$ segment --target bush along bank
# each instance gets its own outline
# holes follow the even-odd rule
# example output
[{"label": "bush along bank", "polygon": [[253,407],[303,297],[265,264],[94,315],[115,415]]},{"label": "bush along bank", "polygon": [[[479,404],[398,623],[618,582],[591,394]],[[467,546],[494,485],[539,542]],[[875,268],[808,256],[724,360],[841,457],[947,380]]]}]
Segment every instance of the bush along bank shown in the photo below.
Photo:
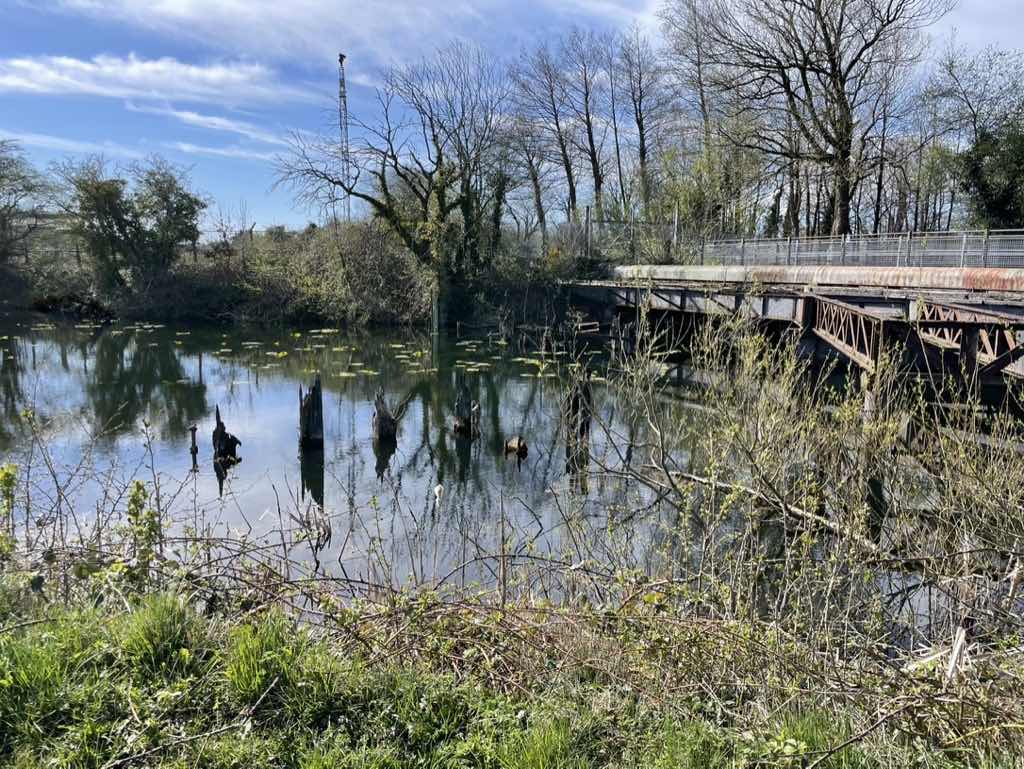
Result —
[{"label": "bush along bank", "polygon": [[350,224],[338,231],[313,227],[297,232],[276,228],[252,237],[241,236],[195,255],[180,258],[164,272],[154,273],[115,284],[102,280],[102,274],[86,253],[77,261],[60,252],[39,255],[30,262],[8,269],[19,278],[18,304],[46,312],[60,312],[80,316],[184,322],[226,322],[252,324],[319,323],[354,325],[404,325],[429,322],[433,277],[388,232],[373,222]]}]

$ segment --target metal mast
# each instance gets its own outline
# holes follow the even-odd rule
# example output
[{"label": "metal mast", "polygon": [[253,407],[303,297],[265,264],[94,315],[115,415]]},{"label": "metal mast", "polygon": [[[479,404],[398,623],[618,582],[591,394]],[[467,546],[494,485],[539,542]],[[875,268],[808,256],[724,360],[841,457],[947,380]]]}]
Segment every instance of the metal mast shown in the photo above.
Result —
[{"label": "metal mast", "polygon": [[[346,57],[344,53],[339,53],[338,61],[339,69],[339,123],[342,169],[342,179],[346,185],[351,185],[351,160],[349,140],[349,122],[344,62]],[[351,209],[350,196],[346,190],[344,200],[346,221],[351,221]]]}]

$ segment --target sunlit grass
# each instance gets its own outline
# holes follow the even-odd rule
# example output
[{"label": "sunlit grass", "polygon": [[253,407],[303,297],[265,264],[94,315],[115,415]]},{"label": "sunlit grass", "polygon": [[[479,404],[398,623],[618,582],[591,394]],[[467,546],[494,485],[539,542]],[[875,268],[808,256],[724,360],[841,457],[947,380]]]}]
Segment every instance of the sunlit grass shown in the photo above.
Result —
[{"label": "sunlit grass", "polygon": [[[850,769],[890,766],[955,767],[955,757],[894,743],[852,744],[834,752],[852,733],[846,723],[819,712],[779,712],[751,732],[743,723],[709,722],[687,707],[647,707],[614,684],[561,678],[539,679],[533,692],[495,692],[482,681],[396,660],[373,664],[340,650],[278,609],[231,621],[204,617],[178,595],[160,594],[137,599],[130,609],[74,611],[45,606],[39,620],[0,634],[0,767],[102,767],[121,759],[146,754],[133,765],[167,767],[281,767],[285,769],[428,767],[482,767],[488,769],[581,769],[630,766],[651,769],[715,769],[729,767],[804,767],[821,758],[821,768]],[[995,769],[1000,761],[977,756],[975,764]],[[0,627],[9,627],[8,617],[0,616]]]}]

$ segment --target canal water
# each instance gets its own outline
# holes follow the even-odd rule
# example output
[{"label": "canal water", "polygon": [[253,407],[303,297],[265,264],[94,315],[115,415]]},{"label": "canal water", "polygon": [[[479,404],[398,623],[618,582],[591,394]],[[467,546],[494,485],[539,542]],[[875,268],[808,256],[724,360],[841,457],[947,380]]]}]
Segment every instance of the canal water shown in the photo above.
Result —
[{"label": "canal water", "polygon": [[[606,372],[600,355],[590,354],[597,419],[603,427],[592,432],[589,463],[582,473],[568,472],[562,406],[569,366],[567,356],[526,351],[483,335],[458,338],[414,333],[352,334],[333,329],[288,330],[273,333],[146,324],[76,325],[10,317],[0,329],[0,460],[20,467],[18,527],[41,527],[62,515],[72,535],[90,536],[96,520],[125,505],[125,488],[136,478],[146,482],[168,525],[221,536],[254,538],[283,529],[295,543],[306,529],[329,526],[330,542],[318,556],[324,570],[395,585],[416,581],[494,581],[494,553],[538,554],[567,563],[594,562],[655,572],[656,542],[671,512],[652,504],[647,491],[597,471],[622,459],[609,435],[633,435],[604,380]],[[298,395],[319,373],[323,386],[325,446],[323,459],[301,455],[298,444]],[[221,488],[211,457],[215,408],[240,442],[240,463],[229,470]],[[376,392],[382,391],[393,409],[405,404],[394,451],[375,445],[370,432]],[[452,430],[455,400],[462,385],[480,405],[481,435],[475,441],[458,440]],[[522,460],[505,452],[505,441],[517,434],[526,440],[529,454]],[[190,426],[197,426],[197,470],[191,470]]]}]

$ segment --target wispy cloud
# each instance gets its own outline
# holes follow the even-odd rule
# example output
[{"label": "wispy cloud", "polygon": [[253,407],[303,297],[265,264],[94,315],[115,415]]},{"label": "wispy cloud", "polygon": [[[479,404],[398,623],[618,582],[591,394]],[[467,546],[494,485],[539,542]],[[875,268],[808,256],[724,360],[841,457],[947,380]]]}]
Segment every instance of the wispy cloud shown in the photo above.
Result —
[{"label": "wispy cloud", "polygon": [[167,142],[163,145],[168,149],[188,154],[220,157],[233,159],[254,160],[264,162],[272,162],[275,157],[274,153],[261,152],[237,146],[227,146],[219,147],[200,145],[180,141],[178,142]]},{"label": "wispy cloud", "polygon": [[0,59],[0,92],[88,95],[129,99],[237,104],[287,101],[312,101],[319,97],[304,89],[279,82],[275,73],[264,65],[247,62],[230,62],[207,64],[189,64],[170,57],[147,59],[132,55],[125,57],[99,55],[87,60],[64,56],[43,56]]},{"label": "wispy cloud", "polygon": [[102,143],[78,140],[41,133],[10,131],[0,128],[0,138],[12,140],[25,146],[77,154],[101,154],[136,159],[144,157],[144,153],[136,149],[113,143]]},{"label": "wispy cloud", "polygon": [[518,5],[499,0],[343,0],[160,0],[144,4],[133,0],[40,0],[40,6],[61,12],[81,13],[106,22],[115,21],[175,38],[194,40],[247,57],[255,53],[261,60],[286,61],[319,72],[334,66],[339,49],[351,55],[351,84],[376,84],[372,75],[383,65],[414,59],[429,52],[456,36],[475,39],[485,36],[506,42],[512,21],[518,31],[531,29],[534,19],[524,16]]},{"label": "wispy cloud", "polygon": [[205,129],[236,134],[261,143],[283,146],[287,146],[288,142],[279,135],[248,122],[213,115],[203,114],[192,111],[175,109],[170,106],[159,106],[139,105],[128,101],[126,107],[129,111],[170,117],[184,124]]}]

